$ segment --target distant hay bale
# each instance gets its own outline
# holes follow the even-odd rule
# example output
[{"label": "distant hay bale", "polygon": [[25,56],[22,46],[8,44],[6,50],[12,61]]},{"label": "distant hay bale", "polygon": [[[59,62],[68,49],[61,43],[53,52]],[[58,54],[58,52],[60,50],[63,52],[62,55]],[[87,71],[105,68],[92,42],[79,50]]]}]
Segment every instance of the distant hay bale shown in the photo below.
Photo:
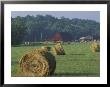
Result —
[{"label": "distant hay bale", "polygon": [[61,41],[56,41],[56,43],[61,43]]},{"label": "distant hay bale", "polygon": [[40,48],[48,51],[52,50],[51,49],[51,47],[46,46],[43,46]]},{"label": "distant hay bale", "polygon": [[94,52],[100,52],[100,44],[94,41],[91,45],[90,47],[93,53]]},{"label": "distant hay bale", "polygon": [[59,55],[65,55],[65,52],[62,45],[60,44],[62,43],[58,43],[53,47],[55,48],[52,48],[54,54]]},{"label": "distant hay bale", "polygon": [[52,52],[54,55],[58,55],[57,54],[55,47],[52,47]]},{"label": "distant hay bale", "polygon": [[81,40],[80,43],[82,43],[86,40]]},{"label": "distant hay bale", "polygon": [[39,77],[52,75],[53,74],[56,67],[56,61],[54,56],[49,52],[43,49],[38,49],[34,50],[31,52],[27,54],[26,54],[21,58],[20,63],[20,67],[24,76],[29,76],[33,77],[34,76]]}]

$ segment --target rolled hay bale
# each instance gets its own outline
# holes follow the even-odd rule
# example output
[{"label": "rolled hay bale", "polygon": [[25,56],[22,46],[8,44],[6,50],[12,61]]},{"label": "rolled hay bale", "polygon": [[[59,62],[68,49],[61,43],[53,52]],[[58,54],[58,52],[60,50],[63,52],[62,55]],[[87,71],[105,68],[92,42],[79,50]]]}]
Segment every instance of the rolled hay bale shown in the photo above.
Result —
[{"label": "rolled hay bale", "polygon": [[58,55],[57,54],[55,47],[52,47],[52,52],[54,55]]},{"label": "rolled hay bale", "polygon": [[53,47],[55,48],[52,48],[54,54],[57,55],[65,55],[65,52],[62,45],[60,44],[62,43],[58,43]]},{"label": "rolled hay bale", "polygon": [[90,47],[93,53],[94,52],[100,52],[100,44],[96,42],[93,42]]},{"label": "rolled hay bale", "polygon": [[57,41],[54,43],[61,43],[61,41]]},{"label": "rolled hay bale", "polygon": [[47,51],[50,51],[51,49],[51,47],[46,46],[42,46],[41,49],[43,49]]},{"label": "rolled hay bale", "polygon": [[81,40],[80,43],[83,43],[84,41],[85,40]]},{"label": "rolled hay bale", "polygon": [[56,66],[56,61],[54,55],[49,52],[45,50],[41,49],[37,49],[35,50],[34,50],[31,52],[27,54],[26,54],[21,58],[20,63],[20,67],[22,72],[24,76],[34,77],[38,77],[49,76],[53,74],[55,70]]}]

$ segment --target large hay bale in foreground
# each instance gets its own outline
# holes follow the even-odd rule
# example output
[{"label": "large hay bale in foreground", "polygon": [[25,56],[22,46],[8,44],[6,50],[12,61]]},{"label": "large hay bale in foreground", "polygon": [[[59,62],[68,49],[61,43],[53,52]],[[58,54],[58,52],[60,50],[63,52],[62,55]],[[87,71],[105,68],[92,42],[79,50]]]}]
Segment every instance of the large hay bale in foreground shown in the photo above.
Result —
[{"label": "large hay bale in foreground", "polygon": [[94,52],[100,52],[100,44],[96,42],[93,42],[90,47],[93,53]]},{"label": "large hay bale in foreground", "polygon": [[56,67],[56,61],[54,56],[49,52],[45,50],[41,49],[38,49],[34,50],[31,52],[27,54],[26,54],[21,58],[20,63],[20,67],[24,76],[35,76],[39,77],[44,76],[48,76],[53,74]]},{"label": "large hay bale in foreground", "polygon": [[55,48],[52,48],[53,53],[57,55],[65,55],[65,52],[62,45],[60,44],[62,43],[58,43],[53,47]]}]

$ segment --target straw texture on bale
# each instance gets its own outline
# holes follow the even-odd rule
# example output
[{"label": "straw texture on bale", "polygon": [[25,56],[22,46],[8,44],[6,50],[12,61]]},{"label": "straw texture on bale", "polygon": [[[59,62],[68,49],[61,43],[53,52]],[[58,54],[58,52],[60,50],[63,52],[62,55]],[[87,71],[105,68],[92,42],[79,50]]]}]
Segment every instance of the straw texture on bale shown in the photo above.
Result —
[{"label": "straw texture on bale", "polygon": [[99,43],[95,42],[93,42],[90,47],[93,53],[94,52],[100,52],[100,47]]},{"label": "straw texture on bale", "polygon": [[48,51],[52,50],[51,49],[51,47],[46,46],[42,46],[41,49]]},{"label": "straw texture on bale", "polygon": [[49,76],[53,74],[56,67],[56,62],[55,58],[51,53],[46,50],[42,49],[38,49],[34,50],[31,52],[27,54],[26,54],[21,58],[20,63],[20,67],[24,76],[32,76],[30,77],[34,76],[39,77],[45,76]]},{"label": "straw texture on bale", "polygon": [[65,52],[62,45],[60,44],[62,43],[58,43],[53,47],[55,48],[52,48],[53,53],[56,55],[65,55]]}]

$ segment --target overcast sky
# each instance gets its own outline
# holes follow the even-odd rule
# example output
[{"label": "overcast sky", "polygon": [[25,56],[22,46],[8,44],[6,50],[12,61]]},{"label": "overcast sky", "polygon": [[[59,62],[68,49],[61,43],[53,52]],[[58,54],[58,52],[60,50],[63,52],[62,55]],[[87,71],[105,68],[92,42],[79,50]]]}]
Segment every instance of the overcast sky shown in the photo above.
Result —
[{"label": "overcast sky", "polygon": [[94,20],[98,22],[100,22],[100,12],[98,11],[13,11],[12,10],[11,15],[13,18],[17,16],[25,17],[25,16],[29,15],[33,16],[31,15],[35,16],[40,14],[41,15],[52,15],[52,16],[60,18],[60,17],[64,16],[66,18],[71,18],[69,19],[76,18],[85,19]]}]

